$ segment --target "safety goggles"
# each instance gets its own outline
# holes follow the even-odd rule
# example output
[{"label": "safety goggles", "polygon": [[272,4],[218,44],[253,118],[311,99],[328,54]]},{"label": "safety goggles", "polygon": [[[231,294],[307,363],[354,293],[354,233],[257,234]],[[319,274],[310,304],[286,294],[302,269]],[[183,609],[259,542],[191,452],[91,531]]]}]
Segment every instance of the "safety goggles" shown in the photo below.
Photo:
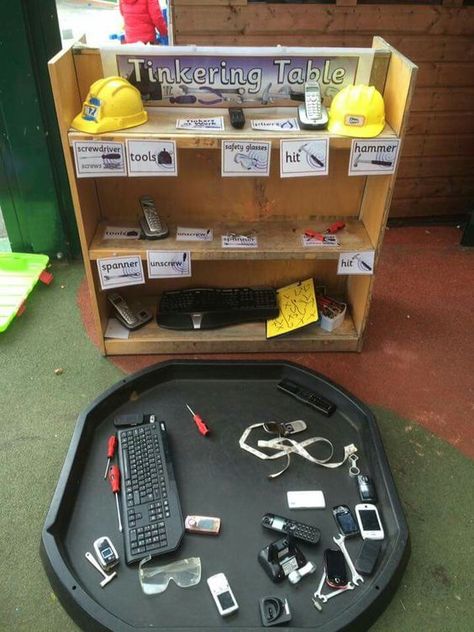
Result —
[{"label": "safety goggles", "polygon": [[144,593],[148,595],[158,594],[164,592],[172,579],[178,587],[185,588],[199,584],[201,577],[201,562],[199,557],[192,557],[181,560],[165,565],[151,565],[145,566],[151,559],[150,555],[141,561],[139,565],[139,579],[141,587]]}]

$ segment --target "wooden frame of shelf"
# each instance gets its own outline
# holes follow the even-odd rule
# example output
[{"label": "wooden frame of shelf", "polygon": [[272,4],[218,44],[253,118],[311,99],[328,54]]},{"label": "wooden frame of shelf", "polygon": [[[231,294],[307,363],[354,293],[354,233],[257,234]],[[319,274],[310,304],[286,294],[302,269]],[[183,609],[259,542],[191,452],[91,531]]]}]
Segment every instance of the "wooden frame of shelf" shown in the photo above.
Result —
[{"label": "wooden frame of shelf", "polygon": [[[197,112],[188,108],[149,108],[149,122],[139,127],[100,135],[99,140],[173,139],[178,147],[178,177],[147,177],[77,178],[71,146],[74,140],[95,140],[99,137],[71,130],[70,123],[80,109],[92,82],[102,76],[100,54],[94,49],[68,48],[50,61],[50,73],[64,152],[81,242],[94,319],[103,354],[313,351],[321,350],[360,351],[371,300],[373,276],[337,276],[337,261],[340,253],[375,251],[378,258],[396,175],[347,177],[351,139],[320,132],[302,131],[284,134],[231,129],[226,110],[219,112],[225,118],[225,132],[192,133],[175,129],[176,118]],[[145,261],[147,250],[190,250],[193,263],[193,279],[148,280],[145,285],[124,288],[124,294],[130,301],[155,307],[161,291],[182,287],[270,285],[280,287],[300,279],[314,277],[328,288],[328,293],[347,301],[349,308],[343,325],[332,333],[325,332],[315,325],[279,338],[266,340],[264,323],[254,323],[207,331],[173,331],[160,328],[153,322],[130,334],[127,340],[105,339],[104,334],[111,311],[99,283],[96,262],[99,258],[137,254]],[[380,38],[373,38],[374,61],[371,81],[384,95],[387,125],[378,139],[403,138],[417,67]],[[330,137],[330,170],[328,175],[314,178],[279,178],[279,144],[281,138],[298,139]],[[220,166],[222,139],[269,140],[272,144],[271,171],[267,178],[221,178]],[[105,226],[138,226],[138,196],[152,194],[170,228],[170,237],[160,241],[130,240],[104,240]],[[321,232],[338,218],[347,223],[337,247],[304,248],[300,238],[307,227]],[[258,235],[258,249],[234,250],[221,248],[220,235],[230,232],[247,232],[251,229]],[[177,226],[211,227],[215,233],[213,242],[178,242],[174,239]],[[250,109],[252,119],[295,115],[295,108]],[[216,116],[216,110],[199,108],[199,116]]]}]

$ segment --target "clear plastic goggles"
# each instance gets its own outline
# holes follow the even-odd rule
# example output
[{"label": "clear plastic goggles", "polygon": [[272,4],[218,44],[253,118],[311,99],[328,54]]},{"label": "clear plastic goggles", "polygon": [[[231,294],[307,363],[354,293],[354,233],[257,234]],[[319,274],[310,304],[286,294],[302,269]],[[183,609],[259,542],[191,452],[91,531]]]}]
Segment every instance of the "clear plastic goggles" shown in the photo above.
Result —
[{"label": "clear plastic goggles", "polygon": [[150,555],[141,561],[139,565],[139,580],[143,592],[148,595],[158,594],[164,592],[172,579],[179,587],[184,588],[190,587],[199,584],[201,577],[201,562],[199,557],[193,557],[158,566],[156,564],[145,566],[151,559]]}]

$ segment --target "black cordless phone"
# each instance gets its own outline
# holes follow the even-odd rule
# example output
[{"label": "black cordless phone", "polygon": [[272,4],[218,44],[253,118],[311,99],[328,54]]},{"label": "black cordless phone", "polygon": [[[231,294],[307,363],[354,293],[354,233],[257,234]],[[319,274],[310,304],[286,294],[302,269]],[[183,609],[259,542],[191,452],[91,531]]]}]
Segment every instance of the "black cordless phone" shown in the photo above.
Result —
[{"label": "black cordless phone", "polygon": [[115,312],[115,316],[119,322],[127,328],[131,330],[137,329],[151,320],[153,316],[152,311],[145,309],[141,309],[136,312],[131,309],[128,304],[122,296],[115,292],[107,294],[107,298],[114,308]]},{"label": "black cordless phone", "polygon": [[159,216],[154,200],[151,196],[142,196],[140,199],[140,204],[143,215],[140,219],[140,225],[145,239],[160,239],[166,237],[168,234],[168,228],[165,222]]},{"label": "black cordless phone", "polygon": [[310,544],[316,544],[320,538],[320,532],[318,528],[311,525],[300,523],[290,519],[275,515],[271,513],[266,513],[262,519],[262,525],[267,528],[278,532],[293,536],[295,538]]}]

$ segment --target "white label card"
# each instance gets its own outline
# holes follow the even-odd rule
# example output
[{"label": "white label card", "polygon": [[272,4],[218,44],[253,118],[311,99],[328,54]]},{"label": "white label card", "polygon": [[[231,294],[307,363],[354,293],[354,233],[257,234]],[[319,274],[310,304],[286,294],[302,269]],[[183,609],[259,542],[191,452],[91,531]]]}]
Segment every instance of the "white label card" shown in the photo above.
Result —
[{"label": "white label card", "polygon": [[251,128],[255,130],[268,131],[282,131],[286,132],[299,131],[299,126],[296,118],[289,118],[285,119],[251,120]]},{"label": "white label card", "polygon": [[177,226],[176,241],[213,241],[213,230],[210,228],[191,228]]},{"label": "white label card", "polygon": [[129,176],[141,177],[146,176],[177,176],[177,151],[175,141],[165,140],[127,140],[127,154],[128,170]]},{"label": "white label card", "polygon": [[341,253],[339,256],[337,274],[342,275],[372,275],[374,272],[375,251],[368,251],[366,252],[351,252]]},{"label": "white label card", "polygon": [[348,176],[365,175],[387,175],[395,172],[398,157],[400,141],[397,137],[392,139],[376,139],[372,140],[356,139],[352,139]]},{"label": "white label card", "polygon": [[188,251],[147,251],[147,259],[148,275],[150,279],[157,278],[164,278],[187,277],[191,277],[191,253]]},{"label": "white label card", "polygon": [[267,142],[234,140],[222,141],[221,152],[222,150],[222,176],[226,176],[230,177],[237,176],[269,176],[271,149],[271,143]]},{"label": "white label card", "polygon": [[232,234],[222,235],[221,242],[222,248],[258,248],[258,240],[257,235],[241,235],[230,233]]},{"label": "white label card", "polygon": [[139,239],[140,235],[140,230],[135,227],[123,227],[107,226],[104,231],[103,239],[106,240],[128,240]]},{"label": "white label card", "polygon": [[124,143],[110,141],[73,141],[73,148],[75,160],[76,172],[78,178],[95,177],[107,177],[127,175],[126,156],[125,147]]},{"label": "white label card", "polygon": [[329,142],[328,138],[316,139],[280,140],[280,173],[281,177],[324,176],[328,174],[329,166]]},{"label": "white label card", "polygon": [[201,118],[177,119],[176,126],[177,129],[186,130],[202,131],[217,130],[224,130],[224,119],[221,115],[217,117]]},{"label": "white label card", "polygon": [[141,284],[145,283],[144,272],[141,259],[137,254],[132,256],[115,257],[100,259],[97,260],[97,264],[101,287],[103,290],[120,287]]},{"label": "white label card", "polygon": [[305,247],[313,247],[317,246],[321,247],[334,246],[339,246],[339,242],[336,236],[332,234],[323,234],[323,240],[317,239],[304,234],[302,236],[302,245]]}]

